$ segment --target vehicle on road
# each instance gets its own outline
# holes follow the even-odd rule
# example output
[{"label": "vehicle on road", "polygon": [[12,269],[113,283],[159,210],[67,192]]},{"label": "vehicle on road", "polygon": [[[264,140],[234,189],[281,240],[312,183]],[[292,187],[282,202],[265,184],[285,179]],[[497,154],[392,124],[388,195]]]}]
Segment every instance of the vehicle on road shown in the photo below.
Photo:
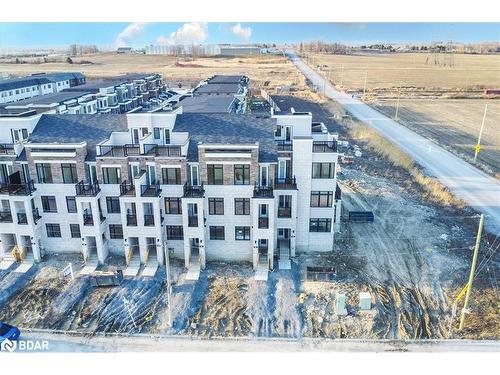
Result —
[{"label": "vehicle on road", "polygon": [[16,340],[19,338],[20,334],[20,330],[16,327],[10,325],[1,321],[0,322],[0,342],[2,342],[7,339],[12,340],[10,341]]}]

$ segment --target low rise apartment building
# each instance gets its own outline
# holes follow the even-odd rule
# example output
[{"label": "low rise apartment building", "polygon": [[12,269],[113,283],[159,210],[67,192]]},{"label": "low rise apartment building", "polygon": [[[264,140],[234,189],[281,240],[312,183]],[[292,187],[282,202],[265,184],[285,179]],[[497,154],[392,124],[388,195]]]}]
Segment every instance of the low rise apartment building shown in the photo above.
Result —
[{"label": "low rise apartment building", "polygon": [[341,195],[336,179],[337,136],[328,132],[323,124],[313,122],[311,113],[290,112],[264,116],[229,114],[185,113],[179,108],[170,113],[105,114],[100,116],[51,114],[1,117],[0,176],[0,257],[16,252],[41,260],[44,252],[81,252],[87,263],[105,263],[110,254],[125,257],[127,264],[162,265],[166,251],[183,260],[186,268],[200,272],[210,260],[249,261],[260,274],[275,267],[289,268],[291,259],[300,252],[333,250],[334,233],[339,230]]}]

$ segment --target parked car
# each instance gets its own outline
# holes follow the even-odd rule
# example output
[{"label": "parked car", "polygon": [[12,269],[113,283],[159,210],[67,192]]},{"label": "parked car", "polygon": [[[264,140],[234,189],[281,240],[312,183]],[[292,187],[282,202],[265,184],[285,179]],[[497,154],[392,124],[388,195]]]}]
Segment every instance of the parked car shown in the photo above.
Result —
[{"label": "parked car", "polygon": [[20,335],[20,331],[18,328],[2,322],[0,320],[0,342],[2,342],[7,339],[12,340],[16,340],[18,339]]}]

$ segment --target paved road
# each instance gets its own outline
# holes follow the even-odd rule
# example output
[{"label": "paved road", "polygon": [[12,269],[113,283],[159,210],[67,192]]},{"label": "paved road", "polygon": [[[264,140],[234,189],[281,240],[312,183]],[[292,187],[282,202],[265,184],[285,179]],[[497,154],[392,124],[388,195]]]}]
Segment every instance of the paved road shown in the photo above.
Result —
[{"label": "paved road", "polygon": [[355,117],[374,128],[382,135],[405,151],[431,175],[436,177],[458,197],[462,199],[476,210],[485,214],[485,224],[487,229],[494,234],[500,234],[500,182],[440,147],[435,143],[417,134],[370,107],[359,100],[337,90],[315,71],[307,65],[292,51],[287,51],[288,57],[307,78],[315,85],[324,89],[325,95],[338,102]]}]

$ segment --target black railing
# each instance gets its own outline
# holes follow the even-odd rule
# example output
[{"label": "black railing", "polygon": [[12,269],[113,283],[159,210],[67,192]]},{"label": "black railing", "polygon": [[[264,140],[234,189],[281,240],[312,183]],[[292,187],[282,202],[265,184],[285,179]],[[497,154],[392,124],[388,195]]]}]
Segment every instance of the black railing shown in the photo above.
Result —
[{"label": "black railing", "polygon": [[127,226],[137,226],[137,218],[136,214],[127,214],[126,216],[127,222]]},{"label": "black railing", "polygon": [[22,224],[24,225],[28,224],[27,215],[26,213],[17,213],[18,224]]},{"label": "black railing", "polygon": [[33,180],[29,180],[27,183],[17,184],[6,183],[0,186],[0,193],[2,193],[12,195],[31,195],[36,189]]},{"label": "black railing", "polygon": [[122,196],[127,195],[131,196],[135,196],[135,189],[134,185],[127,182],[128,181],[123,181],[120,185],[120,195]]},{"label": "black railing", "polygon": [[84,225],[93,226],[94,224],[93,216],[91,212],[87,209],[85,209],[83,213],[83,219]]},{"label": "black railing", "polygon": [[187,181],[184,185],[183,190],[183,196],[186,197],[203,197],[203,196],[205,192],[204,188],[204,184],[194,186],[189,184]]},{"label": "black railing", "polygon": [[291,216],[291,208],[289,207],[278,207],[278,218],[290,218]]},{"label": "black railing", "polygon": [[258,228],[261,229],[268,229],[269,227],[269,218],[267,217],[259,217],[258,220]]},{"label": "black railing", "polygon": [[160,196],[161,192],[161,188],[160,187],[159,182],[155,182],[155,183],[147,185],[141,185],[141,196],[146,197],[156,197]]},{"label": "black railing", "polygon": [[0,211],[0,223],[12,223],[12,215],[11,211]]},{"label": "black railing", "polygon": [[36,224],[38,220],[42,219],[41,218],[41,216],[40,216],[38,208],[34,208],[33,210],[32,208],[32,212],[34,223]]},{"label": "black railing", "polygon": [[281,140],[277,140],[277,151],[292,151],[293,149],[292,143],[291,141]]},{"label": "black railing", "polygon": [[189,216],[188,217],[188,226],[191,227],[198,227],[198,216],[196,215],[191,215]]},{"label": "black railing", "polygon": [[136,156],[140,155],[140,146],[137,144],[125,144],[123,145],[102,145],[98,146],[99,150],[99,156],[112,157],[117,157]]},{"label": "black railing", "polygon": [[341,200],[341,194],[342,194],[340,186],[337,183],[336,187],[335,196],[335,200]]},{"label": "black railing", "polygon": [[313,152],[318,153],[332,153],[337,152],[337,142],[335,141],[314,141],[313,144]]},{"label": "black railing", "polygon": [[144,226],[154,226],[155,224],[154,215],[150,214],[145,214],[144,217]]},{"label": "black railing", "polygon": [[79,181],[75,186],[76,195],[79,196],[97,196],[97,195],[100,191],[99,183],[97,181],[90,183],[82,181]]},{"label": "black railing", "polygon": [[13,144],[0,144],[0,155],[15,155],[15,151],[14,146]]},{"label": "black railing", "polygon": [[272,186],[262,186],[255,184],[254,187],[254,198],[273,198],[273,190]]},{"label": "black railing", "polygon": [[280,178],[276,179],[275,185],[275,189],[297,189],[296,180],[295,175],[294,177]]}]

